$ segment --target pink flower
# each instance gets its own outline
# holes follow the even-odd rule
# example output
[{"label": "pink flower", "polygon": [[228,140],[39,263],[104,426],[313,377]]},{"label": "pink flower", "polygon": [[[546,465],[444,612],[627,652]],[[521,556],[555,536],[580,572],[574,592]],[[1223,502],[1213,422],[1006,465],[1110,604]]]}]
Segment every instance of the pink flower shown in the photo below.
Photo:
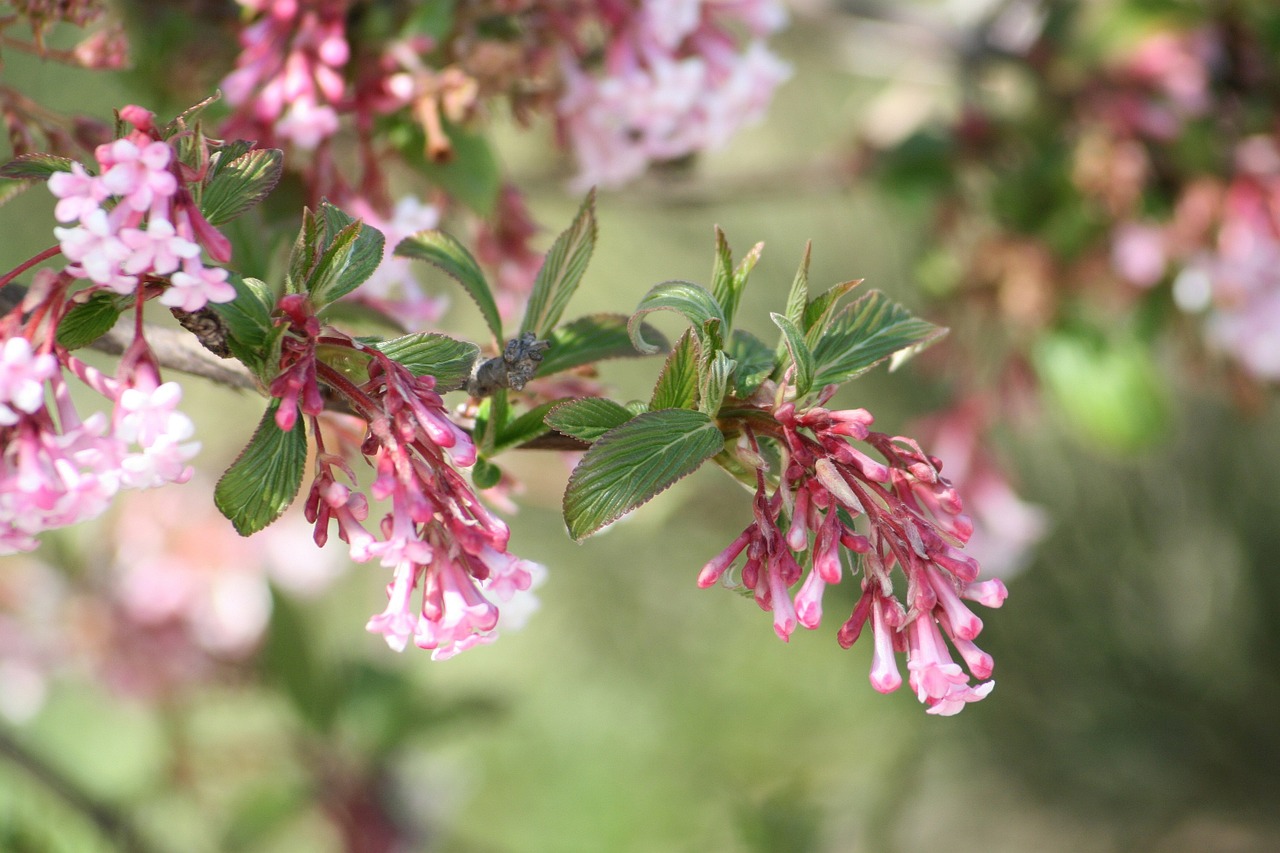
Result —
[{"label": "pink flower", "polygon": [[196,256],[184,260],[181,270],[170,277],[171,286],[158,299],[163,304],[190,312],[199,310],[209,303],[224,303],[232,301],[236,295],[234,287],[227,281],[228,273],[226,269],[204,266]]},{"label": "pink flower", "polygon": [[[742,463],[758,471],[753,523],[702,570],[697,583],[705,587],[717,582],[745,551],[742,584],[753,591],[758,605],[774,614],[774,631],[786,641],[797,624],[813,630],[822,619],[822,596],[826,585],[841,582],[844,571],[838,550],[842,545],[861,568],[862,595],[837,637],[842,646],[852,646],[869,619],[875,644],[870,679],[876,690],[888,693],[902,684],[893,653],[907,651],[911,685],[931,713],[951,714],[988,693],[990,685],[970,686],[970,676],[951,659],[940,626],[976,677],[990,676],[992,659],[972,644],[983,624],[961,599],[999,607],[1007,593],[999,581],[976,582],[978,564],[959,550],[973,529],[953,485],[941,476],[938,459],[926,455],[913,440],[869,431],[871,416],[864,410],[833,412],[818,405],[801,412],[788,402],[772,409],[778,431],[766,434],[781,455],[777,485],[767,479],[755,431],[748,431]],[[895,567],[905,576],[906,608],[899,604],[891,572]],[[864,441],[886,461],[878,462],[855,448],[850,441]]]},{"label": "pink flower", "polygon": [[159,200],[172,196],[177,191],[177,180],[169,170],[172,150],[167,143],[156,140],[140,146],[128,137],[95,148],[95,156],[103,167],[102,184],[110,194],[121,198],[121,203],[138,212],[146,212]]},{"label": "pink flower", "polygon": [[89,175],[80,163],[73,161],[70,172],[55,172],[48,180],[49,191],[60,200],[55,207],[55,218],[60,222],[70,222],[81,220],[90,213],[99,209],[101,203],[112,194],[100,177]]},{"label": "pink flower", "polygon": [[54,227],[54,234],[59,240],[62,253],[71,261],[77,264],[80,271],[91,280],[122,294],[132,293],[136,285],[136,277],[121,273],[121,265],[131,254],[130,248],[119,237],[116,229],[104,210],[98,209],[90,212],[83,217],[80,225],[72,228]]},{"label": "pink flower", "polygon": [[34,355],[30,342],[26,338],[18,336],[5,341],[0,351],[0,426],[10,426],[18,422],[18,412],[33,414],[44,406],[45,394],[44,383],[50,379],[58,369],[56,359],[49,354]]}]

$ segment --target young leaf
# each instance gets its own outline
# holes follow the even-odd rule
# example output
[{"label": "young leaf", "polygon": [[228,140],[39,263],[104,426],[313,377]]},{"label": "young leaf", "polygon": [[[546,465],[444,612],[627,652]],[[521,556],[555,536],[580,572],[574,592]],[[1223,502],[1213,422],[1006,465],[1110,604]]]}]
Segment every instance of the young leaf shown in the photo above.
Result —
[{"label": "young leaf", "polygon": [[[552,331],[547,339],[551,344],[537,370],[536,376],[546,376],[606,359],[636,357],[641,355],[632,344],[628,332],[626,314],[601,314],[582,317],[559,326]],[[642,334],[646,340],[659,342],[660,349],[665,349],[668,345],[664,337],[655,329],[647,324],[642,324]]]},{"label": "young leaf", "polygon": [[201,211],[210,224],[215,226],[234,219],[261,201],[276,187],[283,170],[283,153],[277,149],[255,149],[229,160],[223,167],[222,160],[231,156],[233,152],[224,150],[215,155],[214,163],[201,197]]},{"label": "young leaf", "polygon": [[323,250],[307,281],[307,290],[318,310],[354,290],[368,278],[382,261],[385,238],[379,230],[354,219],[325,201],[321,208],[326,238]]},{"label": "young leaf", "polygon": [[311,271],[318,262],[323,248],[323,219],[308,208],[304,208],[302,215],[302,223],[292,248],[285,280],[285,292],[289,294],[302,293],[307,290],[307,283]]},{"label": "young leaf", "polygon": [[805,308],[802,327],[806,332],[806,343],[814,350],[830,322],[840,299],[863,282],[862,278],[843,282],[835,285],[808,304]]},{"label": "young leaf", "polygon": [[470,376],[480,351],[477,345],[434,333],[415,333],[372,344],[378,349],[407,368],[417,377],[428,373],[436,378],[436,391],[442,392],[462,387]]},{"label": "young leaf", "polygon": [[18,156],[0,167],[0,178],[19,180],[46,180],[54,173],[71,171],[73,162],[70,158],[41,153],[32,153]]},{"label": "young leaf", "polygon": [[687,330],[672,350],[656,382],[649,406],[651,410],[674,408],[692,409],[696,402],[699,383],[700,347],[692,330]]},{"label": "young leaf", "polygon": [[772,349],[753,335],[740,329],[735,329],[730,337],[725,352],[738,363],[733,375],[734,383],[734,395],[740,398],[749,397],[773,371],[779,360]]},{"label": "young leaf", "polygon": [[632,419],[633,413],[623,406],[607,398],[582,398],[559,403],[546,414],[545,421],[552,429],[589,443],[593,442],[606,432]]},{"label": "young leaf", "polygon": [[771,312],[771,319],[782,331],[786,348],[790,356],[790,361],[795,370],[791,378],[797,400],[807,394],[812,387],[814,371],[814,357],[804,340],[804,336],[796,326],[781,314]]},{"label": "young leaf", "polygon": [[248,536],[266,527],[280,516],[295,497],[302,481],[307,455],[307,438],[301,422],[295,423],[292,430],[283,433],[277,425],[274,417],[281,402],[272,400],[250,442],[223,475],[215,487],[214,500],[216,506],[242,536]]},{"label": "young leaf", "polygon": [[710,417],[700,412],[682,409],[668,409],[644,413],[602,435],[587,451],[570,477],[564,498],[564,515],[571,537],[579,542],[644,503],[699,467],[723,448],[723,436]]},{"label": "young leaf", "polygon": [[654,286],[643,298],[628,322],[629,335],[636,349],[645,354],[652,354],[658,351],[658,347],[645,341],[641,336],[643,318],[649,313],[660,310],[672,310],[681,313],[701,332],[707,320],[718,320],[721,328],[725,325],[724,315],[712,294],[695,284],[684,281],[668,281]]},{"label": "young leaf", "polygon": [[494,453],[524,444],[550,432],[551,427],[545,423],[545,417],[554,407],[564,402],[563,398],[539,405],[505,424],[499,431],[494,443]]},{"label": "young leaf", "polygon": [[900,350],[918,351],[944,335],[947,330],[917,318],[900,305],[890,300],[880,291],[872,291],[845,308],[834,318],[813,351],[815,366],[814,384],[818,386],[849,381]]},{"label": "young leaf", "polygon": [[[807,241],[803,256],[795,276],[787,298],[783,315],[798,328],[807,329],[805,322],[805,311],[808,304],[808,273],[811,256],[812,241]],[[781,360],[785,352],[785,339],[779,341],[775,352],[777,360]]]},{"label": "young leaf", "polygon": [[407,237],[396,246],[394,255],[430,262],[460,283],[480,309],[483,318],[497,342],[502,340],[501,322],[496,304],[487,282],[476,261],[466,248],[453,237],[439,230],[427,230]]},{"label": "young leaf", "polygon": [[698,404],[699,410],[713,417],[717,414],[726,394],[736,363],[722,351],[717,351],[702,378]]},{"label": "young leaf", "polygon": [[592,255],[597,233],[594,205],[595,194],[593,189],[586,197],[570,227],[559,235],[548,252],[539,271],[519,330],[520,334],[531,331],[540,339],[545,339],[558,322],[580,282]]},{"label": "young leaf", "polygon": [[723,230],[717,225],[715,229],[715,255],[711,277],[711,294],[719,305],[726,320],[731,323],[736,312],[738,298],[733,289],[734,282],[732,252]]},{"label": "young leaf", "polygon": [[487,489],[496,486],[501,480],[502,472],[500,467],[484,458],[477,458],[470,470],[473,485],[478,489]]},{"label": "young leaf", "polygon": [[726,334],[728,331],[750,274],[760,259],[764,246],[763,242],[758,242],[750,249],[733,272],[730,293],[730,300],[727,304],[722,302],[726,318]]},{"label": "young leaf", "polygon": [[122,312],[133,302],[132,298],[123,297],[113,293],[99,291],[91,296],[86,302],[75,306],[60,321],[57,331],[57,342],[69,350],[85,346],[96,340],[112,328]]}]

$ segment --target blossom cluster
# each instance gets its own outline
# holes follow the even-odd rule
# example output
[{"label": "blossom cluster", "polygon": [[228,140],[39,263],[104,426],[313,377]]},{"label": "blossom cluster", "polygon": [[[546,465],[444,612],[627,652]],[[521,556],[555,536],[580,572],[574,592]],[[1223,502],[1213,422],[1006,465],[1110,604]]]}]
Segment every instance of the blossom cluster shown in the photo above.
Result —
[{"label": "blossom cluster", "polygon": [[98,288],[130,296],[147,276],[164,276],[167,287],[159,297],[160,303],[192,313],[210,302],[228,302],[236,296],[225,269],[205,266],[201,258],[203,247],[216,261],[229,261],[231,244],[207,222],[180,179],[180,169],[170,143],[161,140],[151,112],[132,106],[123,108],[120,117],[135,127],[121,138],[97,147],[94,154],[102,171],[92,175],[80,163],[72,163],[70,172],[58,172],[49,177],[48,188],[59,199],[54,212],[59,222],[75,224],[54,229],[63,254],[71,264],[65,269],[70,276],[90,280]]},{"label": "blossom cluster", "polygon": [[[579,171],[574,183],[579,187],[620,185],[642,174],[651,163],[674,160],[699,151],[720,147],[740,128],[760,119],[775,90],[789,75],[789,68],[767,49],[763,38],[785,24],[785,12],[774,0],[650,0],[630,6],[618,4],[602,13],[605,38],[600,68],[584,68],[583,56],[564,50],[561,65],[566,87],[556,107],[560,129],[578,159]],[[749,35],[744,41],[736,36],[741,30]]]},{"label": "blossom cluster", "polygon": [[[204,266],[202,250],[222,261],[230,256],[229,242],[206,221],[183,183],[183,171],[169,142],[162,140],[151,113],[133,105],[121,110],[121,118],[134,126],[126,135],[94,150],[101,173],[92,174],[77,162],[48,178],[49,189],[58,199],[54,216],[68,226],[53,228],[67,263],[61,271],[39,270],[25,296],[0,322],[0,443],[0,553],[33,550],[39,533],[100,515],[117,491],[186,481],[193,473],[186,463],[198,451],[192,421],[177,408],[183,392],[178,384],[161,380],[158,363],[142,333],[141,309],[152,296],[171,308],[192,311],[235,297],[225,269]],[[106,376],[59,345],[56,332],[69,311],[101,291],[135,298],[135,336],[121,358],[114,377]],[[80,416],[65,378],[68,372],[112,404],[112,413]]]},{"label": "blossom cluster", "polygon": [[[998,608],[1008,593],[1000,580],[978,581],[979,565],[961,550],[974,528],[953,485],[940,474],[941,461],[925,454],[914,440],[870,431],[871,415],[863,409],[835,411],[816,405],[801,411],[790,401],[775,407],[780,478],[774,487],[765,475],[766,461],[754,432],[747,432],[748,445],[738,455],[755,468],[757,481],[752,522],[728,547],[705,565],[697,580],[702,588],[730,580],[729,568],[745,553],[740,584],[753,591],[758,606],[773,613],[774,631],[786,641],[798,626],[817,629],[823,614],[822,599],[827,586],[841,582],[847,570],[842,552],[853,555],[861,569],[861,593],[853,612],[837,634],[842,647],[851,647],[869,621],[873,636],[872,686],[883,694],[896,690],[903,682],[894,654],[905,651],[910,686],[931,714],[952,715],[991,692],[993,659],[974,644],[983,624],[962,599]],[[881,463],[852,444],[863,441],[885,459]],[[969,675],[953,659],[944,635],[965,662]]]},{"label": "blossom cluster", "polygon": [[[367,630],[383,635],[391,648],[402,651],[411,640],[440,660],[496,638],[500,612],[497,604],[531,588],[543,569],[508,552],[509,527],[487,510],[455,466],[473,465],[478,454],[470,436],[450,419],[431,375],[416,376],[397,362],[333,330],[323,332],[302,296],[285,296],[280,303],[290,333],[283,348],[282,371],[269,390],[282,401],[276,423],[285,431],[296,427],[296,412],[311,416],[317,447],[315,474],[305,505],[306,519],[315,525],[314,540],[321,547],[327,542],[331,522],[357,562],[376,561],[393,571],[385,610],[368,621]],[[343,395],[365,422],[360,436],[340,429],[336,451],[329,451],[317,418],[324,404],[316,392],[318,378]],[[369,356],[368,380],[358,386],[314,357],[317,345],[348,347]],[[367,494],[359,490],[350,458],[362,458],[376,472]],[[370,496],[390,507],[369,530]],[[421,604],[413,604],[419,589]]]}]

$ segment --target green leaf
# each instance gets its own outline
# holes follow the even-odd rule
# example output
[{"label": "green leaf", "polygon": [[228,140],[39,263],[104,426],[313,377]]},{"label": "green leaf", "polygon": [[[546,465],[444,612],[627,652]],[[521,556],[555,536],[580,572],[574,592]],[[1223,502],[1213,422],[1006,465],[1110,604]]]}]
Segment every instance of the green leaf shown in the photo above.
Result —
[{"label": "green leaf", "polygon": [[60,321],[57,331],[57,342],[69,350],[77,349],[92,343],[112,328],[122,312],[132,304],[132,298],[124,297],[114,293],[99,291],[91,296],[87,302],[74,306]]},{"label": "green leaf", "polygon": [[560,403],[550,410],[544,419],[549,426],[559,432],[589,443],[593,442],[606,432],[632,419],[633,413],[623,406],[607,398],[583,398]]},{"label": "green leaf", "polygon": [[233,355],[257,373],[266,361],[268,344],[276,333],[272,315],[276,301],[275,295],[269,286],[257,279],[243,277],[232,271],[227,278],[236,290],[236,299],[226,303],[210,303],[209,307],[223,319],[230,334],[229,345]]},{"label": "green leaf", "polygon": [[394,253],[399,256],[426,261],[437,266],[458,282],[477,304],[486,323],[497,342],[502,340],[501,320],[490,288],[478,264],[466,248],[453,237],[440,230],[426,230],[406,238],[397,245]]},{"label": "green leaf", "polygon": [[416,376],[430,374],[437,379],[436,390],[442,392],[462,387],[470,377],[480,351],[477,345],[434,333],[415,333],[372,344],[378,349],[407,368]]},{"label": "green leaf", "polygon": [[652,354],[658,351],[658,347],[645,341],[641,336],[643,319],[647,314],[660,310],[671,310],[682,313],[701,333],[707,320],[718,320],[721,328],[725,327],[725,321],[719,305],[711,293],[697,285],[686,281],[668,281],[654,286],[642,299],[629,321],[628,328],[631,339],[636,349],[645,354]]},{"label": "green leaf", "polygon": [[701,412],[679,409],[646,412],[605,433],[588,449],[570,477],[564,498],[564,515],[571,537],[579,542],[644,503],[699,467],[723,448],[723,436],[710,417]]},{"label": "green leaf", "polygon": [[700,389],[698,406],[699,410],[713,417],[717,414],[726,394],[736,363],[722,351],[717,351],[703,376]]},{"label": "green leaf", "polygon": [[885,359],[900,352],[913,354],[941,337],[947,330],[915,317],[900,305],[890,300],[880,291],[872,291],[845,308],[835,317],[813,351],[815,366],[813,384],[817,386],[844,382],[859,375]]},{"label": "green leaf", "polygon": [[306,292],[310,272],[317,264],[324,247],[323,219],[309,208],[304,208],[301,225],[291,251],[288,270],[286,274],[286,293],[293,294]]},{"label": "green leaf", "polygon": [[797,399],[807,394],[812,387],[814,371],[814,356],[805,342],[803,334],[790,320],[778,313],[771,313],[771,319],[782,331],[785,345],[790,357],[790,361],[794,369],[791,381],[795,388],[795,394]]},{"label": "green leaf", "polygon": [[656,383],[650,401],[650,409],[654,410],[671,408],[694,409],[697,398],[701,349],[693,330],[687,330],[671,351]]},{"label": "green leaf", "polygon": [[586,197],[570,227],[559,235],[546,255],[538,274],[519,330],[521,334],[532,331],[539,339],[545,339],[559,321],[570,299],[580,283],[592,255],[597,235],[597,227],[594,208],[595,194],[593,189]]},{"label": "green leaf", "polygon": [[734,395],[740,398],[750,397],[772,373],[779,360],[773,349],[750,333],[735,328],[730,338],[726,350],[727,354],[738,363],[734,375]]},{"label": "green leaf", "polygon": [[327,201],[321,204],[321,215],[324,221],[325,245],[317,263],[309,276],[307,290],[318,310],[356,289],[369,278],[382,260],[385,238],[379,230],[354,219]]},{"label": "green leaf", "polygon": [[[551,344],[537,370],[537,376],[547,376],[567,370],[613,358],[639,357],[641,353],[634,348],[628,333],[627,316],[619,314],[601,314],[578,318],[554,329],[547,339]],[[668,345],[664,337],[655,329],[647,324],[643,324],[642,333],[646,340],[660,342],[660,348],[665,349]]]},{"label": "green leaf", "polygon": [[487,489],[495,486],[501,481],[502,471],[500,467],[484,458],[477,458],[470,470],[473,485],[478,489]]},{"label": "green leaf", "polygon": [[32,153],[18,156],[0,167],[0,178],[19,180],[46,180],[54,173],[72,171],[73,159],[41,153]]},{"label": "green leaf", "polygon": [[[805,324],[805,311],[808,305],[808,273],[811,256],[812,241],[807,241],[802,259],[798,268],[786,301],[783,316],[797,327],[804,329],[808,328]],[[785,352],[785,338],[779,341],[775,354],[779,362]]]},{"label": "green leaf", "polygon": [[863,282],[862,278],[843,282],[835,285],[807,305],[804,312],[802,328],[806,331],[806,342],[811,349],[815,349],[819,340],[823,337],[841,298]]},{"label": "green leaf", "polygon": [[224,149],[213,156],[209,177],[201,196],[201,211],[210,224],[215,226],[234,219],[263,200],[276,186],[283,172],[283,152],[277,149],[255,149],[229,160],[224,167],[221,162],[233,153]]},{"label": "green leaf", "polygon": [[435,43],[443,43],[453,29],[455,12],[456,0],[433,0],[433,2],[411,5],[412,12],[404,24],[403,35],[418,34],[430,36]]},{"label": "green leaf", "polygon": [[410,165],[450,196],[464,204],[483,217],[492,216],[502,184],[500,167],[486,137],[481,133],[463,129],[445,120],[442,125],[451,145],[451,155],[445,162],[435,162],[426,155],[426,136],[417,122],[405,121],[394,124],[387,132],[387,138]]},{"label": "green leaf", "polygon": [[274,418],[281,401],[272,400],[250,442],[223,475],[215,487],[214,500],[216,506],[242,536],[248,536],[266,527],[279,517],[294,499],[301,484],[307,457],[307,438],[301,422],[296,422],[289,432],[281,431]]},{"label": "green leaf", "polygon": [[550,428],[545,422],[545,415],[564,400],[558,399],[537,406],[505,424],[498,432],[494,445],[494,453],[524,444],[550,432]]},{"label": "green leaf", "polygon": [[494,456],[496,441],[500,428],[509,421],[509,411],[506,390],[500,388],[495,393],[483,400],[477,409],[473,434],[473,440],[480,454],[484,456]]},{"label": "green leaf", "polygon": [[714,230],[715,236],[715,255],[711,277],[711,292],[727,321],[731,323],[736,311],[738,299],[733,290],[734,282],[732,252],[723,230],[717,225]]},{"label": "green leaf", "polygon": [[727,302],[721,302],[726,318],[726,334],[730,331],[731,324],[750,274],[758,262],[764,247],[763,242],[759,242],[752,247],[739,263],[732,276],[731,286]]}]

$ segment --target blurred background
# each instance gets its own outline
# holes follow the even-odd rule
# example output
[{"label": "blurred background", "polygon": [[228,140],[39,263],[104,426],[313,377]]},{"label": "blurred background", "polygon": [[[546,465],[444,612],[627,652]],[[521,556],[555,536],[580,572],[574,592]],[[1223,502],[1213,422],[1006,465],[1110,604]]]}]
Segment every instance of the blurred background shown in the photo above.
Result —
[{"label": "blurred background", "polygon": [[[124,499],[100,522],[48,536],[39,552],[0,559],[0,849],[18,851],[886,851],[1270,851],[1280,849],[1280,572],[1280,417],[1273,380],[1211,335],[1173,290],[1195,252],[1166,250],[1153,281],[1135,282],[1117,249],[1122,226],[1173,221],[1185,188],[1211,178],[1230,186],[1239,142],[1275,132],[1280,15],[1266,2],[795,2],[772,47],[793,69],[762,122],[717,151],[665,166],[599,198],[600,239],[576,310],[628,312],[652,284],[675,277],[708,284],[716,223],[738,252],[766,243],[738,322],[765,335],[809,239],[815,289],[861,277],[952,334],[892,376],[881,367],[851,385],[837,402],[871,410],[880,430],[922,438],[944,412],[985,400],[984,423],[948,452],[996,471],[1021,500],[991,517],[1019,522],[1003,541],[993,532],[986,567],[1001,572],[1011,593],[1003,609],[985,612],[981,645],[996,658],[994,693],[955,718],[928,717],[906,689],[884,697],[869,688],[867,643],[842,651],[830,623],[854,602],[853,584],[827,592],[828,624],[781,644],[751,600],[693,585],[699,569],[747,524],[751,496],[713,469],[702,470],[608,531],[577,546],[567,538],[558,506],[572,459],[533,452],[509,463],[522,485],[511,550],[549,567],[539,609],[523,629],[445,663],[393,652],[362,626],[383,603],[384,575],[315,550],[299,517],[240,542],[210,504],[208,488],[173,487]],[[1237,23],[1264,64],[1254,77],[1231,78],[1231,56],[1206,59],[1201,99],[1167,131],[1116,130],[1103,94],[1139,91],[1177,111],[1176,97],[1126,64],[1154,34],[1227,31]],[[525,192],[544,248],[579,205],[549,121],[523,130],[498,109],[489,119],[503,170]],[[17,53],[6,55],[0,80],[58,108],[99,114],[132,100],[154,105],[155,81],[140,71],[84,78]],[[234,459],[261,412],[261,401],[192,380],[183,383],[203,447],[198,463],[207,484]],[[1126,207],[1089,190],[1081,145],[1135,142],[1148,163]],[[32,191],[3,208],[5,268],[50,242],[52,200]],[[617,361],[601,374],[617,399],[647,398],[654,365]],[[452,292],[451,327],[480,328],[471,303]],[[1262,329],[1260,346],[1280,347],[1280,333]]]}]

